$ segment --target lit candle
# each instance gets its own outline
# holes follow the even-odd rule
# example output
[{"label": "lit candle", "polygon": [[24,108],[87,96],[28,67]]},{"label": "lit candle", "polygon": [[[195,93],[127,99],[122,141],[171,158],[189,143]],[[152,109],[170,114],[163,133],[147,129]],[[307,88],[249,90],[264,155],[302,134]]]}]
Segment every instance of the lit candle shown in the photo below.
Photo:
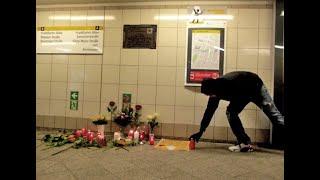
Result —
[{"label": "lit candle", "polygon": [[143,141],[145,137],[145,134],[143,130],[140,135],[140,141]]},{"label": "lit candle", "polygon": [[101,135],[101,133],[97,133],[97,141],[100,146],[105,146],[106,144],[106,143],[104,135]]},{"label": "lit candle", "polygon": [[154,145],[154,134],[149,134],[149,143],[150,145]]},{"label": "lit candle", "polygon": [[132,140],[134,135],[134,131],[131,129],[128,134],[128,138]]},{"label": "lit candle", "polygon": [[120,140],[121,136],[120,137],[120,132],[114,132],[114,140],[117,141],[115,140]]},{"label": "lit candle", "polygon": [[82,128],[81,132],[82,130],[82,136],[85,137],[87,136],[87,132],[86,128]]},{"label": "lit candle", "polygon": [[138,143],[139,139],[139,132],[136,130],[134,133],[134,142],[137,143]]},{"label": "lit candle", "polygon": [[75,134],[76,138],[81,137],[82,131],[81,130],[77,130]]},{"label": "lit candle", "polygon": [[88,139],[90,143],[91,145],[94,138],[94,132],[88,132],[87,135]]}]

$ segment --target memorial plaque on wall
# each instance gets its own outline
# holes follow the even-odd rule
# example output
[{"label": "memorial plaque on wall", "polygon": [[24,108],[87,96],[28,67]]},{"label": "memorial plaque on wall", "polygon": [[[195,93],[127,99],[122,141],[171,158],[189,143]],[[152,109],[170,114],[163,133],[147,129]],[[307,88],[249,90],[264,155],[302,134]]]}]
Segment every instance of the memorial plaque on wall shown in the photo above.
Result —
[{"label": "memorial plaque on wall", "polygon": [[123,42],[123,48],[139,48],[144,49],[142,48],[149,49],[156,49],[157,28],[157,25],[124,25]]}]

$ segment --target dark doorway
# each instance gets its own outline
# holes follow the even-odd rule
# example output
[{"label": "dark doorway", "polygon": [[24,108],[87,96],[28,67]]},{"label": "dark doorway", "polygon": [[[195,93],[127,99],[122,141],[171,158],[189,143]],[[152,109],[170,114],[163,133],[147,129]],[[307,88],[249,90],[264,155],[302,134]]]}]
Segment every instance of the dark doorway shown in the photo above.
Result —
[{"label": "dark doorway", "polygon": [[[284,102],[285,93],[284,90],[284,55],[284,4],[283,0],[277,0],[276,2],[275,21],[275,36],[274,59],[274,101],[277,107],[282,114],[284,114],[285,103]],[[279,127],[273,126],[272,125],[271,138],[271,143],[272,147],[279,149],[284,149],[284,129]]]}]

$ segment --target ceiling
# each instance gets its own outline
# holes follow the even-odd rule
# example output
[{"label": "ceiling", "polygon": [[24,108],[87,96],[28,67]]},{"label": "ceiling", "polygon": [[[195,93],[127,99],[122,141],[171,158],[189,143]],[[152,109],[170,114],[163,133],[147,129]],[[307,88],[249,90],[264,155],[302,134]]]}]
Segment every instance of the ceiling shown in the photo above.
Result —
[{"label": "ceiling", "polygon": [[[159,0],[36,0],[36,4],[39,5],[48,5],[65,4],[87,4],[104,3],[124,3],[141,2],[161,2],[161,1]],[[220,1],[247,1],[247,2],[251,0],[217,0]],[[162,1],[162,2],[168,1],[178,1],[176,0],[164,0],[166,1]],[[196,2],[198,1],[190,0],[182,0],[185,1],[192,1]],[[267,1],[265,0],[254,0],[257,1]]]}]

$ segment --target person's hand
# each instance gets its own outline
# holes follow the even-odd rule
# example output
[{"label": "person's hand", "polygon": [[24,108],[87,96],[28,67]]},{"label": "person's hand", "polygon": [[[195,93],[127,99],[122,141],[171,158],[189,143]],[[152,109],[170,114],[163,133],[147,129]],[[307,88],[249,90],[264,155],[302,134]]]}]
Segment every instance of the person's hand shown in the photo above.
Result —
[{"label": "person's hand", "polygon": [[194,134],[189,137],[189,139],[190,141],[192,137],[197,143],[201,137],[203,133],[204,132],[200,131],[199,132]]}]

